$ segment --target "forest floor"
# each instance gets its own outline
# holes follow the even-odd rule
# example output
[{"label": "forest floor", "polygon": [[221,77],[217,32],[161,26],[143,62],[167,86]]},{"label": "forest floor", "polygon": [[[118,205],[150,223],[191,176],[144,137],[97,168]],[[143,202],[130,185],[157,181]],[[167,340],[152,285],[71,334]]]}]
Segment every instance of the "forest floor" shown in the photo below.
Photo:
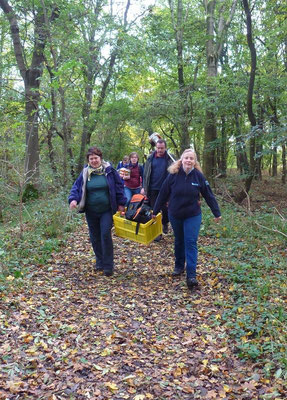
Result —
[{"label": "forest floor", "polygon": [[[252,211],[264,209],[275,207],[279,212],[283,212],[286,217],[287,209],[287,184],[282,184],[280,176],[274,177],[269,176],[266,172],[263,171],[262,180],[253,180],[250,192],[248,198],[243,201],[242,206],[246,208],[250,207],[251,212]],[[232,178],[232,173],[228,180],[227,179],[228,185],[225,180],[217,180],[217,185],[221,192],[229,192],[229,187],[232,187],[232,192],[236,193],[242,190],[242,183],[240,187],[237,178]],[[222,181],[224,189],[222,189],[221,185]]]},{"label": "forest floor", "polygon": [[[173,260],[173,237],[171,232],[163,237],[162,241],[146,246],[128,241],[114,236],[115,258],[115,273],[113,277],[105,277],[102,273],[93,271],[93,258],[85,224],[80,230],[70,236],[61,252],[53,254],[49,264],[31,267],[29,279],[21,286],[3,296],[0,319],[4,334],[0,339],[0,356],[3,361],[0,367],[0,399],[71,400],[127,399],[132,400],[223,399],[250,400],[287,399],[287,383],[279,383],[263,374],[258,363],[240,359],[237,355],[232,337],[220,322],[223,311],[221,299],[229,297],[232,287],[217,269],[224,262],[208,252],[208,246],[216,242],[216,238],[201,237],[199,241],[199,254],[198,277],[201,289],[193,292],[188,291],[184,277],[172,278]],[[269,189],[267,183],[257,200],[266,196],[264,204],[274,201],[274,187]],[[282,190],[274,206],[280,206],[282,200]]]}]

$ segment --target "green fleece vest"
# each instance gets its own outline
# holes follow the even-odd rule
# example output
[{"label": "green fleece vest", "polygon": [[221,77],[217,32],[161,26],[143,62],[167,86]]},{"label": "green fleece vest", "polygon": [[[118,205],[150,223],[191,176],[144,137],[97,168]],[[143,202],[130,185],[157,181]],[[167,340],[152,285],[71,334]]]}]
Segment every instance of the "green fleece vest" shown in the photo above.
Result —
[{"label": "green fleece vest", "polygon": [[102,213],[107,211],[111,208],[109,196],[109,190],[107,180],[104,174],[98,175],[92,172],[90,179],[86,184],[86,210],[93,211],[98,213]]}]

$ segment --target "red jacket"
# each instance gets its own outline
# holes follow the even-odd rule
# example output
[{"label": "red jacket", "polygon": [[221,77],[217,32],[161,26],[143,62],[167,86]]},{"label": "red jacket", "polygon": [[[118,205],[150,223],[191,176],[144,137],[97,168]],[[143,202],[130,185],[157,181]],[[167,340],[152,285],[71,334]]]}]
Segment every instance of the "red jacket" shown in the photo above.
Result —
[{"label": "red jacket", "polygon": [[130,169],[131,173],[130,174],[130,179],[124,181],[126,187],[131,188],[129,189],[134,189],[138,188],[142,186],[143,171],[143,167],[137,163],[136,165],[129,164],[128,169]]}]

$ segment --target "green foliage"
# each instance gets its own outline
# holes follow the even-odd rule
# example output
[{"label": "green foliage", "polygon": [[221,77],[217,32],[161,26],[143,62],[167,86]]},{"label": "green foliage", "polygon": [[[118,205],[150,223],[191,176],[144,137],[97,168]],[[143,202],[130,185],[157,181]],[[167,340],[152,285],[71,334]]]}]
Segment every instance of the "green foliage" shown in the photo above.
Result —
[{"label": "green foliage", "polygon": [[222,317],[220,323],[225,326],[235,345],[236,350],[240,358],[255,360],[261,365],[267,375],[275,374],[280,367],[283,376],[287,377],[287,353],[286,349],[287,333],[285,328],[287,324],[287,312],[285,300],[287,294],[286,275],[286,244],[283,236],[278,233],[276,229],[286,235],[287,231],[286,221],[283,221],[281,217],[270,209],[256,213],[250,217],[243,209],[235,209],[231,206],[224,204],[222,224],[215,226],[212,222],[212,216],[206,210],[202,232],[204,235],[218,236],[218,242],[210,246],[207,251],[217,257],[220,261],[220,272],[226,279],[226,295],[222,302]]},{"label": "green foliage", "polygon": [[1,260],[0,269],[0,291],[6,289],[7,285],[12,284],[20,284],[22,280],[29,273],[28,266],[35,264],[39,265],[46,263],[52,252],[59,250],[69,233],[74,230],[76,225],[81,223],[82,219],[81,215],[70,212],[67,202],[67,193],[62,193],[52,196],[44,196],[37,200],[26,203],[23,214],[24,230],[22,240],[20,237],[20,232],[18,224],[18,216],[15,212],[15,207],[5,207],[3,211],[4,223],[0,225],[1,236],[0,247],[0,256]]},{"label": "green foliage", "polygon": [[30,200],[34,200],[39,198],[39,193],[38,189],[33,185],[34,184],[28,183],[25,187],[24,189],[22,198],[23,202],[26,202]]},{"label": "green foliage", "polygon": [[[250,129],[246,109],[246,99],[248,88],[250,58],[246,37],[244,15],[239,3],[226,37],[221,38],[224,42],[218,65],[218,75],[215,79],[216,95],[212,102],[206,95],[206,23],[204,6],[194,2],[182,1],[184,20],[183,26],[177,26],[177,7],[174,1],[168,3],[156,2],[152,8],[141,4],[142,11],[130,9],[126,18],[134,23],[125,26],[116,7],[109,11],[101,1],[95,13],[93,1],[83,2],[59,1],[59,14],[49,27],[49,41],[45,48],[45,59],[49,70],[44,68],[40,87],[39,120],[41,172],[48,160],[48,151],[52,151],[56,170],[60,170],[64,151],[68,165],[78,159],[80,143],[86,133],[91,134],[91,144],[100,144],[109,160],[118,161],[124,153],[137,149],[143,156],[148,150],[147,132],[156,131],[166,137],[170,148],[175,155],[180,146],[182,131],[186,117],[191,145],[195,146],[202,160],[206,120],[205,111],[212,108],[216,116],[218,134],[220,138],[221,117],[224,117],[229,167],[236,164],[236,139],[240,138],[247,149]],[[280,167],[282,147],[286,142],[286,91],[285,54],[286,21],[282,16],[282,7],[275,2],[259,1],[252,8],[252,17],[255,41],[257,53],[257,67],[253,101],[258,120],[263,120],[264,128],[257,140],[257,153],[269,165],[276,148]],[[13,46],[9,36],[9,22],[3,17],[1,21],[3,36],[1,73],[3,85],[1,89],[0,112],[4,126],[0,136],[2,140],[1,155],[13,163],[15,154],[25,153],[25,99],[18,87],[15,65]],[[32,56],[33,30],[33,7],[39,6],[30,1],[11,2],[18,16],[29,15],[20,19],[19,28],[28,60]],[[176,37],[182,32],[182,71],[187,97],[183,97],[178,84],[179,64]],[[221,6],[217,4],[214,24],[218,24],[219,14],[224,8],[224,18],[228,19],[230,1],[224,0]],[[220,149],[224,149],[224,142],[218,139],[214,142],[220,159]],[[116,49],[115,65],[110,70],[111,52]],[[51,13],[51,3],[47,2],[45,12]],[[190,112],[183,113],[186,98]],[[48,131],[52,135],[49,149],[47,137]],[[91,98],[85,96],[91,88]],[[64,149],[63,142],[65,134],[67,139]]]}]

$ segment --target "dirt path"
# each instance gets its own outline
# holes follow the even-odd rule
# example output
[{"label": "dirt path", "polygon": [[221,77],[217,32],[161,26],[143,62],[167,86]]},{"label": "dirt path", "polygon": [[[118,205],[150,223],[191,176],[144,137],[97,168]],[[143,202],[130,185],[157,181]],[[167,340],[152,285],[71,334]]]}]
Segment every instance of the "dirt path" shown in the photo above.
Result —
[{"label": "dirt path", "polygon": [[92,255],[85,228],[69,240],[61,253],[55,254],[48,265],[33,268],[29,284],[3,298],[0,315],[1,328],[0,349],[0,399],[35,399],[39,400],[74,399],[113,399],[154,400],[175,399],[285,399],[281,392],[275,395],[272,383],[262,377],[254,365],[239,360],[234,353],[233,344],[228,334],[220,323],[222,299],[228,297],[229,285],[217,273],[218,260],[210,257],[206,251],[207,238],[200,240],[199,278],[201,290],[194,293],[187,291],[184,278],[172,279],[170,275],[173,268],[172,235],[167,235],[160,243],[152,243],[149,247],[114,238],[115,247],[116,273],[111,279],[99,273],[95,274],[92,268]]}]

